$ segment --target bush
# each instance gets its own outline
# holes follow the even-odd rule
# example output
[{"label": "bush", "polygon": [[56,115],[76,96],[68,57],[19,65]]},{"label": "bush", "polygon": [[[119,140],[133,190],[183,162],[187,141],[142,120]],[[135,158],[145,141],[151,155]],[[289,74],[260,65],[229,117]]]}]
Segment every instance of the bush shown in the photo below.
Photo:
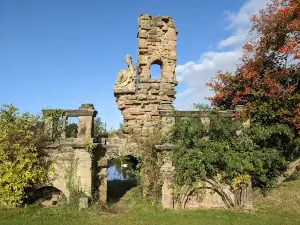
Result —
[{"label": "bush", "polygon": [[25,189],[28,188],[33,187],[42,181],[46,179],[47,171],[48,166],[42,165],[42,161],[40,160],[41,154],[39,150],[43,144],[41,132],[41,123],[38,118],[27,113],[21,114],[18,109],[11,105],[3,105],[0,112],[0,207],[8,208],[17,206],[22,203],[25,197]]},{"label": "bush", "polygon": [[251,129],[247,129],[238,135],[237,130],[241,130],[241,123],[240,119],[232,120],[232,117],[225,117],[216,113],[208,113],[210,120],[210,124],[202,124],[200,117],[190,117],[179,119],[178,120],[171,136],[171,141],[175,146],[173,153],[173,162],[176,169],[176,179],[178,184],[182,185],[186,184],[191,185],[200,180],[212,179],[221,176],[221,182],[231,185],[233,190],[242,189],[250,182],[250,175],[255,185],[263,189],[275,186],[277,177],[282,174],[286,170],[288,162],[299,154],[299,140],[295,134],[294,129],[286,125],[280,124],[270,125],[252,124]]}]

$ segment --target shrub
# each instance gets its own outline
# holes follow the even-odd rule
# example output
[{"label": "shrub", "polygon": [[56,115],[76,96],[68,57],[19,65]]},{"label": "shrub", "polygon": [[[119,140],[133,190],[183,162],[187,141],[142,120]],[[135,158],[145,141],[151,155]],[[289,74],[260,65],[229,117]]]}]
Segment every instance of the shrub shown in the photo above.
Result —
[{"label": "shrub", "polygon": [[40,182],[46,179],[47,171],[47,166],[43,165],[39,158],[42,154],[38,150],[43,144],[41,140],[42,136],[40,132],[41,125],[38,117],[33,116],[27,113],[21,114],[18,109],[11,105],[3,105],[0,111],[0,207],[8,208],[17,206],[17,205],[21,204],[25,197],[25,189],[35,186]]},{"label": "shrub", "polygon": [[171,141],[175,146],[173,153],[173,163],[176,169],[176,180],[179,185],[192,185],[200,180],[213,179],[221,176],[221,182],[231,185],[233,190],[242,189],[250,182],[249,178],[251,177],[256,186],[265,189],[275,185],[277,177],[282,174],[286,170],[288,161],[300,153],[299,144],[299,140],[295,134],[294,129],[284,124],[270,125],[252,124],[251,129],[247,129],[240,133],[236,131],[241,129],[241,123],[240,119],[231,120],[232,118],[223,116],[213,112],[209,113],[207,112],[210,119],[210,124],[202,124],[200,117],[190,117],[178,119],[171,136]]}]

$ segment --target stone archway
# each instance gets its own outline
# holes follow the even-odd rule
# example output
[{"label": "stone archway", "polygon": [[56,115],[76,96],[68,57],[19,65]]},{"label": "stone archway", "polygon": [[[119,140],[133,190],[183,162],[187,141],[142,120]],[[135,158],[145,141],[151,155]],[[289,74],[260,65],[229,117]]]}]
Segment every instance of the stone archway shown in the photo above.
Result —
[{"label": "stone archway", "polygon": [[35,190],[31,193],[30,198],[27,200],[31,203],[32,203],[43,206],[44,207],[52,207],[56,205],[60,202],[62,202],[67,200],[67,197],[64,192],[57,187],[52,186],[48,185],[49,186],[45,185],[45,186],[40,187]]}]

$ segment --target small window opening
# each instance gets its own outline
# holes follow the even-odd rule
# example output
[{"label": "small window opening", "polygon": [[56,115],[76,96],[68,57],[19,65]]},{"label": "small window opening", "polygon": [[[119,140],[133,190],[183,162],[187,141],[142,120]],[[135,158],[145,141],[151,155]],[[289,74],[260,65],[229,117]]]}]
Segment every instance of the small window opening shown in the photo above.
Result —
[{"label": "small window opening", "polygon": [[66,138],[77,138],[78,128],[78,118],[76,117],[70,117],[72,118],[68,118],[66,126]]},{"label": "small window opening", "polygon": [[156,79],[162,78],[161,77],[161,65],[157,63],[153,63],[150,68],[150,72],[151,78]]}]

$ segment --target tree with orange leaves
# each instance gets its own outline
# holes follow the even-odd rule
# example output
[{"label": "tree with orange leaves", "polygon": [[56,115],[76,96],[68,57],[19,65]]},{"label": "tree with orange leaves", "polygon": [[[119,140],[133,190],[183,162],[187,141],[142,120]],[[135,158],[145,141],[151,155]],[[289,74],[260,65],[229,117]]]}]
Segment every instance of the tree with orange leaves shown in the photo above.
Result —
[{"label": "tree with orange leaves", "polygon": [[272,0],[269,4],[256,15],[251,17],[252,27],[251,32],[253,32],[257,37],[243,46],[243,56],[235,74],[218,72],[216,76],[207,85],[216,93],[214,97],[209,98],[213,106],[222,109],[230,109],[237,105],[242,104],[247,106],[247,110],[252,116],[253,120],[265,124],[284,123],[293,124],[295,128],[300,134],[300,32],[300,0]]}]

